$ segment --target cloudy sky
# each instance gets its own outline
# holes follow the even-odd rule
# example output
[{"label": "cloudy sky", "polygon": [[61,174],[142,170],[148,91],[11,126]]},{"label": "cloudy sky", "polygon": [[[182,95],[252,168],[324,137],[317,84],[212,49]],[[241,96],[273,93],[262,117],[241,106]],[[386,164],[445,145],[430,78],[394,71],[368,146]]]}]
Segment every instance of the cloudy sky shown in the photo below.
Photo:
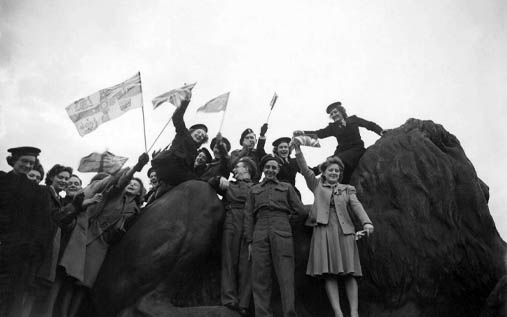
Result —
[{"label": "cloudy sky", "polygon": [[[223,132],[237,148],[239,135],[246,126],[258,130],[267,117],[269,100],[275,90],[280,96],[270,120],[269,141],[298,129],[313,129],[325,126],[329,122],[323,108],[332,101],[341,100],[350,113],[376,122],[386,129],[401,126],[408,118],[429,119],[441,124],[458,138],[480,177],[490,186],[490,208],[502,237],[507,238],[507,186],[505,180],[507,165],[507,132],[504,127],[507,111],[507,2],[500,0],[467,0],[301,1],[150,1],[0,0],[0,153],[13,146],[34,145],[42,149],[41,161],[47,169],[57,162],[76,167],[80,158],[94,151],[109,150],[116,154],[131,157],[127,164],[132,166],[144,147],[141,109],[135,109],[81,138],[64,110],[73,101],[123,81],[140,71],[142,76],[148,146],[152,143],[175,108],[167,104],[153,112],[149,102],[155,96],[184,83],[197,82],[192,101],[185,118],[189,124],[201,121],[208,123],[211,134],[215,134],[220,123],[221,115],[196,113],[195,109],[208,100],[227,91],[231,92]],[[322,141],[323,149],[306,151],[310,162],[315,163],[333,151],[335,140]],[[174,131],[171,125],[154,147],[163,147],[173,138]],[[368,145],[374,143],[378,136],[365,130],[361,134]],[[6,161],[1,159],[0,170],[9,170]],[[311,197],[306,192],[303,199],[309,204]],[[87,183],[90,175],[82,175]]]}]

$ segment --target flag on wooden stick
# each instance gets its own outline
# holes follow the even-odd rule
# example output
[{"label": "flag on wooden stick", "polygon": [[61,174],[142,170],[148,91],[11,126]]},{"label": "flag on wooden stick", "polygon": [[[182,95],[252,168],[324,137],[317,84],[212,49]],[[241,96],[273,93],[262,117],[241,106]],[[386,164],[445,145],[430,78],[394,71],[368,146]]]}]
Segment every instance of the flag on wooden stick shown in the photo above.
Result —
[{"label": "flag on wooden stick", "polygon": [[100,153],[94,152],[85,157],[81,158],[80,163],[78,169],[79,172],[104,172],[112,174],[120,170],[125,163],[129,158],[114,155],[114,154],[108,151],[103,152],[105,153]]},{"label": "flag on wooden stick", "polygon": [[74,102],[66,107],[67,114],[74,123],[80,135],[83,136],[95,130],[100,125],[118,117],[132,109],[142,107],[143,105],[140,73],[139,72],[131,78],[121,83],[111,87],[103,89],[87,97],[82,98]]},{"label": "flag on wooden stick", "polygon": [[226,109],[230,93],[231,92],[229,92],[214,98],[206,103],[206,104],[197,109],[198,112],[216,112],[225,111]]},{"label": "flag on wooden stick", "polygon": [[277,100],[278,96],[276,92],[275,92],[270,103],[271,110],[272,110]]},{"label": "flag on wooden stick", "polygon": [[172,104],[177,107],[181,106],[181,101],[185,99],[190,99],[192,89],[195,87],[196,83],[191,84],[186,84],[179,88],[171,90],[152,99],[153,109],[155,109],[165,102],[168,102]]}]

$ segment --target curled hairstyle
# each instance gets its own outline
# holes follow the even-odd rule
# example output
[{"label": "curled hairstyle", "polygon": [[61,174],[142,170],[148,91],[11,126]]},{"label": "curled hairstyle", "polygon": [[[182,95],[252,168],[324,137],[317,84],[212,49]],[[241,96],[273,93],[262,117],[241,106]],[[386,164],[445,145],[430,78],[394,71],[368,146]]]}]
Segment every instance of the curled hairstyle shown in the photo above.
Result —
[{"label": "curled hairstyle", "polygon": [[321,179],[326,180],[324,173],[330,165],[331,165],[335,164],[339,166],[340,174],[338,181],[339,182],[341,182],[343,178],[344,165],[342,161],[338,157],[334,156],[332,156],[328,158],[327,157],[326,161],[321,164],[319,168],[322,174]]},{"label": "curled hairstyle", "polygon": [[64,171],[68,172],[70,176],[71,174],[72,176],[73,170],[71,167],[67,167],[59,164],[56,164],[50,169],[46,175],[45,182],[45,184],[49,186],[52,182],[54,177],[60,173]]},{"label": "curled hairstyle", "polygon": [[[206,133],[206,134],[202,142],[198,143],[201,145],[207,143],[209,139],[207,132]],[[189,129],[188,131],[190,135],[195,131],[198,129]]]},{"label": "curled hairstyle", "polygon": [[348,116],[346,112],[346,109],[341,105],[337,105],[335,106],[334,106],[341,114],[344,119],[346,119]]}]

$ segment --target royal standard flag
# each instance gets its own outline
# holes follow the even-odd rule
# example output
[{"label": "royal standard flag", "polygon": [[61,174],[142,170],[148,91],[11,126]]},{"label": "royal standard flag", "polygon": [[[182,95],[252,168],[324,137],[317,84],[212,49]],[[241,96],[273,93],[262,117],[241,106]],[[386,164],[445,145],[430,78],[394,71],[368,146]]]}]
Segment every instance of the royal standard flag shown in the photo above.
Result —
[{"label": "royal standard flag", "polygon": [[155,109],[165,102],[168,102],[172,104],[177,107],[181,106],[181,101],[185,99],[190,99],[192,89],[195,87],[196,83],[191,84],[186,84],[180,88],[174,89],[170,91],[156,97],[152,101],[153,109]]},{"label": "royal standard flag", "polygon": [[95,130],[100,125],[118,117],[132,109],[141,107],[143,106],[142,91],[140,74],[139,72],[131,78],[121,83],[111,87],[103,89],[87,97],[78,100],[66,107],[66,110],[70,118],[74,123],[80,135],[83,136]]},{"label": "royal standard flag", "polygon": [[204,105],[197,109],[198,112],[216,112],[225,111],[228,101],[230,93],[231,92],[229,92],[216,97],[209,101]]}]

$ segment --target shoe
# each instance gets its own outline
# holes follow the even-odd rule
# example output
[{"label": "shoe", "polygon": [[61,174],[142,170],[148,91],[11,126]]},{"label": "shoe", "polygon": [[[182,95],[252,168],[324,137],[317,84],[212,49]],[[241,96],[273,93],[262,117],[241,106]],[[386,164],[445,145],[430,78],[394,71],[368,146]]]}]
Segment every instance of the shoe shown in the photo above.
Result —
[{"label": "shoe", "polygon": [[238,311],[241,316],[248,316],[248,309],[243,307],[239,307]]}]

